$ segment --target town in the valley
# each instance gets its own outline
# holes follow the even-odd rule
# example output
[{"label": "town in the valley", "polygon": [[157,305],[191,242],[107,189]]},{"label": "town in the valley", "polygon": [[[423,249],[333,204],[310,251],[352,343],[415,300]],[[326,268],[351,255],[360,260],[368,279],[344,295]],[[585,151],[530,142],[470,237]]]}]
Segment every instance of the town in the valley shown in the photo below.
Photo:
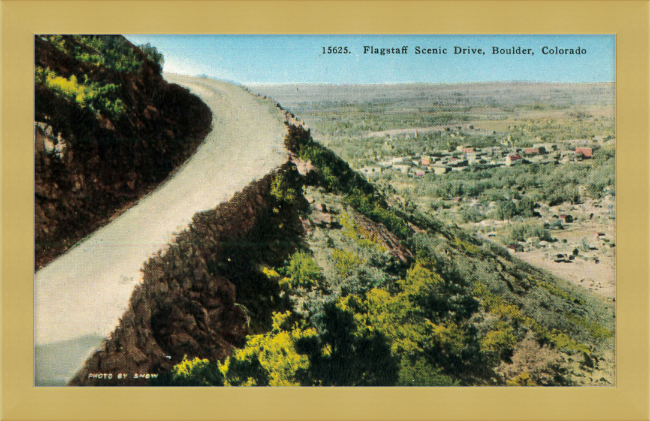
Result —
[{"label": "town in the valley", "polygon": [[[458,213],[469,211],[488,217],[480,221],[465,221],[465,227],[475,231],[478,236],[501,243],[512,253],[536,266],[544,268],[566,279],[613,299],[615,294],[614,281],[615,234],[615,191],[606,188],[601,199],[588,199],[576,204],[563,203],[553,207],[542,203],[535,204],[535,221],[541,221],[543,227],[551,232],[551,238],[541,238],[535,235],[527,236],[517,241],[507,234],[515,223],[533,219],[521,217],[504,220],[489,217],[500,205],[495,201],[488,202],[466,197],[449,197],[442,214]],[[526,146],[516,146],[509,135],[503,134],[503,139],[498,146],[476,147],[462,143],[465,135],[499,135],[494,132],[485,132],[469,124],[435,129],[438,133],[459,144],[455,149],[445,148],[434,149],[423,154],[400,156],[390,156],[394,149],[393,140],[422,136],[422,130],[410,129],[393,130],[373,135],[385,137],[382,156],[372,164],[363,166],[358,170],[370,179],[391,176],[415,180],[426,177],[445,177],[454,172],[466,172],[500,168],[511,168],[536,164],[555,166],[569,164],[590,165],[595,152],[604,147],[614,147],[616,139],[612,136],[598,135],[591,138],[549,142],[529,141]]]},{"label": "town in the valley", "polygon": [[[470,169],[481,169],[531,164],[564,164],[572,162],[580,162],[591,158],[595,150],[602,146],[615,144],[615,138],[603,136],[594,136],[592,140],[578,139],[559,142],[533,143],[531,147],[515,147],[509,135],[499,146],[480,148],[461,144],[454,150],[438,149],[426,154],[410,156],[399,156],[377,160],[374,165],[369,165],[359,169],[366,177],[373,177],[381,175],[384,171],[398,171],[409,176],[420,177],[428,173],[442,175],[454,171],[470,171]],[[462,142],[461,131],[466,131],[476,135],[482,134],[472,125],[449,127],[445,129],[451,138],[457,138]],[[405,129],[393,132],[400,132],[395,136],[407,136],[418,138],[418,130]],[[394,149],[391,140],[391,134],[385,133],[387,139],[384,145],[384,150],[388,152]]]}]

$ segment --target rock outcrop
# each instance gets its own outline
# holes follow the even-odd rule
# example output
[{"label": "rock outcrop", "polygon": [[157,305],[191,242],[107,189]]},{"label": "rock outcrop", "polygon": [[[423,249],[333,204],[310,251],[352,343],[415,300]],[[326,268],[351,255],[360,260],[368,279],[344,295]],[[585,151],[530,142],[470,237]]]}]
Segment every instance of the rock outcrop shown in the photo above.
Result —
[{"label": "rock outcrop", "polygon": [[[118,213],[158,185],[192,154],[210,130],[212,115],[209,108],[198,98],[182,87],[167,83],[162,77],[160,67],[146,58],[144,53],[124,40],[142,62],[137,71],[123,72],[77,59],[37,35],[35,39],[35,63],[38,69],[48,69],[62,81],[74,78],[85,86],[114,85],[124,111],[116,116],[81,106],[79,102],[37,81],[35,85],[35,217],[36,269],[40,268],[81,239],[104,224]],[[71,48],[83,48],[73,37],[65,37]]]}]

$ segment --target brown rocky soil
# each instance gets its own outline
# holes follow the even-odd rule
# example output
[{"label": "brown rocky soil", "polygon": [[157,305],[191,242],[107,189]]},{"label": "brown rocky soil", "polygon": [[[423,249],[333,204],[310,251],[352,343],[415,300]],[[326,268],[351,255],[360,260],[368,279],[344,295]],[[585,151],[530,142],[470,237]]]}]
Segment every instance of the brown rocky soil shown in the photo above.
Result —
[{"label": "brown rocky soil", "polygon": [[412,253],[405,247],[401,244],[399,238],[388,230],[383,224],[374,222],[361,214],[355,213],[354,216],[355,220],[360,227],[367,232],[368,232],[384,246],[389,250],[392,255],[403,263],[408,263],[413,257]]},{"label": "brown rocky soil", "polygon": [[[80,82],[86,76],[89,81],[111,83],[119,86],[119,96],[127,109],[120,117],[108,117],[82,108],[40,84],[35,85],[35,120],[38,124],[35,135],[35,268],[39,269],[81,239],[107,222],[119,212],[153,189],[192,154],[209,131],[212,119],[210,110],[199,98],[180,86],[168,83],[163,78],[157,65],[146,59],[137,73],[122,73],[100,66],[94,66],[70,57],[39,37],[35,37],[35,65],[48,68],[69,79],[73,74]],[[50,138],[63,140],[66,149],[60,154],[47,154],[43,146],[45,129],[51,132]],[[133,47],[143,58],[145,54]]]},{"label": "brown rocky soil", "polygon": [[[301,203],[281,205],[269,194],[273,173],[259,181],[252,183],[229,201],[212,210],[197,214],[190,228],[179,235],[169,249],[148,261],[143,270],[143,283],[135,288],[127,311],[111,336],[72,379],[68,385],[147,385],[147,378],[133,378],[135,373],[148,374],[162,373],[182,361],[184,356],[206,358],[212,361],[225,358],[237,346],[243,346],[247,334],[261,327],[249,324],[250,319],[270,321],[271,309],[282,308],[283,302],[279,299],[277,286],[258,273],[255,263],[268,262],[278,265],[295,245],[302,232],[301,224],[296,212]],[[272,233],[266,228],[271,225],[284,227]],[[119,379],[119,373],[128,373],[130,377]],[[295,171],[291,165],[281,171]]]}]

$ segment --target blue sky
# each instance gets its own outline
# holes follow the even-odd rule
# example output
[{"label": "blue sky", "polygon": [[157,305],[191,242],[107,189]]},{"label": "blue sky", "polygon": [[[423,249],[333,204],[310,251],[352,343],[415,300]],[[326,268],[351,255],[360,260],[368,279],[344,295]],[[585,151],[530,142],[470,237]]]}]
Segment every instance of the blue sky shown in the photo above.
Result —
[{"label": "blue sky", "polygon": [[[611,35],[533,35],[521,36],[499,35],[398,35],[129,35],[125,36],[135,44],[150,43],[163,53],[165,58],[164,71],[192,75],[202,74],[243,84],[280,83],[400,83],[405,82],[450,83],[497,81],[588,82],[615,82],[615,37]],[[385,48],[408,46],[408,54],[396,55],[363,54],[364,45]],[[541,54],[543,46],[586,49],[586,54],[578,55]],[[492,55],[494,45],[501,48],[523,47],[532,49],[533,55]],[[486,55],[453,54],[455,45],[464,48],[482,48]],[[323,54],[323,46],[348,46],[350,54]],[[447,54],[415,54],[415,46],[427,48],[447,48]]]}]

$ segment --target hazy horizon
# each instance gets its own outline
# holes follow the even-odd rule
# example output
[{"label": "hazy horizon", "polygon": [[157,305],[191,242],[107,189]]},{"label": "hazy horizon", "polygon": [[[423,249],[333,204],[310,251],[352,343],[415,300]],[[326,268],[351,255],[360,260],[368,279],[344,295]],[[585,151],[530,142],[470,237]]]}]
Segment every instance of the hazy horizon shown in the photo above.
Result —
[{"label": "hazy horizon", "polygon": [[[302,85],[314,85],[361,86],[384,85],[468,85],[506,84],[555,85],[588,85],[611,84],[616,84],[616,81],[592,82],[558,82],[536,81],[514,80],[505,80],[501,81],[480,81],[458,82],[412,82],[408,81],[400,82],[370,83],[339,83],[317,82],[293,82],[271,83],[249,83],[244,85],[251,86],[279,86]],[[203,77],[203,75],[196,75],[199,77]],[[204,76],[210,78],[215,78],[210,76]],[[233,81],[226,81],[229,82],[240,83]]]},{"label": "hazy horizon", "polygon": [[[465,83],[506,81],[560,83],[594,83],[615,82],[615,36],[610,35],[272,35],[124,35],[134,44],[150,43],[165,55],[165,72],[194,76],[203,75],[246,85],[285,84],[364,84],[427,83]],[[583,54],[542,54],[542,48],[556,48],[582,49]],[[528,50],[527,54],[493,54],[495,48]],[[347,54],[326,54],[328,47],[347,47]],[[446,50],[446,53],[416,54],[416,47],[439,51]],[[395,51],[382,55],[380,49],[397,50],[407,46],[407,54]],[[454,54],[454,47],[469,49],[467,54]]]}]

